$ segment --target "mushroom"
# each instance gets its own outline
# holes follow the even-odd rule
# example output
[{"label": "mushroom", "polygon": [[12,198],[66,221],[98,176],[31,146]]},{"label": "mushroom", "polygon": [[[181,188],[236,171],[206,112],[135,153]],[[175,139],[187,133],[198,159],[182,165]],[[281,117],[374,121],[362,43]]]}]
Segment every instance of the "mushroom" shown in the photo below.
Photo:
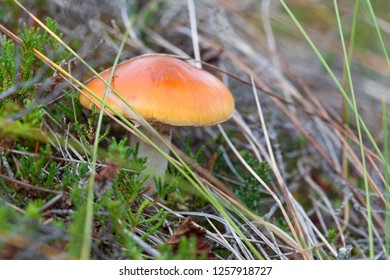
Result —
[{"label": "mushroom", "polygon": [[[116,67],[111,86],[131,105],[134,110],[146,120],[165,138],[166,142],[171,143],[171,126],[210,126],[223,122],[231,117],[234,110],[234,100],[232,94],[223,82],[205,70],[197,68],[179,59],[163,54],[142,55],[126,61]],[[142,172],[150,175],[145,184],[154,186],[153,177],[160,177],[163,183],[165,179],[165,173],[168,163],[165,157],[148,144],[140,141],[139,156],[147,157],[147,168]],[[116,94],[112,93],[106,97],[106,104],[125,117],[140,124],[140,130],[165,152],[169,154],[169,147],[156,135],[146,127],[142,123],[133,111]],[[85,85],[102,100],[107,86],[96,76]],[[83,106],[90,109],[94,103],[100,108],[100,102],[84,90],[79,100]],[[108,80],[111,72],[109,68],[100,74],[104,80]],[[130,144],[135,144],[135,140],[131,140]]]}]

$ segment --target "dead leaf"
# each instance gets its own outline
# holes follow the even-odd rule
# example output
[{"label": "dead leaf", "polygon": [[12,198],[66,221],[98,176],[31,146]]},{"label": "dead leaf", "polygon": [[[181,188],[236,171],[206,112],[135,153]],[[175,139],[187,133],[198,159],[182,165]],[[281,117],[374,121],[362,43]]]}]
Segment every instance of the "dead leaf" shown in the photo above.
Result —
[{"label": "dead leaf", "polygon": [[172,236],[167,240],[166,244],[172,247],[175,254],[177,253],[179,246],[181,238],[185,236],[185,237],[189,238],[192,236],[196,236],[196,255],[198,256],[202,255],[206,255],[208,260],[213,260],[217,258],[211,251],[212,245],[208,243],[205,239],[206,234],[206,230],[203,228],[195,225],[190,217],[186,217],[183,221],[179,226],[174,232]]}]

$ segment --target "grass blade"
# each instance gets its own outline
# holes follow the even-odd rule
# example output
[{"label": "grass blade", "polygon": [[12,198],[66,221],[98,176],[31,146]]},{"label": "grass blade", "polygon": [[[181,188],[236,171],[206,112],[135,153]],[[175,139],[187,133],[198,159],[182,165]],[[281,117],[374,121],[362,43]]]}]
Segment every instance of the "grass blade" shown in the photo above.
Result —
[{"label": "grass blade", "polygon": [[370,258],[373,259],[374,257],[373,227],[371,211],[371,206],[370,193],[367,176],[367,170],[365,157],[364,146],[359,120],[359,116],[354,89],[350,67],[350,64],[345,44],[340,15],[339,13],[337,0],[334,0],[334,6],[340,37],[344,58],[345,67],[347,75],[349,87],[350,88],[353,106],[352,110],[353,110],[355,117],[358,135],[359,140],[360,144],[360,149],[363,167],[363,175],[365,191],[366,196],[367,212],[368,235],[369,241],[369,246]]}]

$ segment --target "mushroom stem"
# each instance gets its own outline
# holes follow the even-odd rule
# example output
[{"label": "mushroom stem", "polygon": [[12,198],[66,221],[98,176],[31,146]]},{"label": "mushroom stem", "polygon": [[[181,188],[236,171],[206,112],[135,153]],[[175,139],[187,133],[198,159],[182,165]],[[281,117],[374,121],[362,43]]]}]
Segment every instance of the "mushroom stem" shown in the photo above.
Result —
[{"label": "mushroom stem", "polygon": [[[141,179],[144,175],[149,175],[148,179],[144,183],[146,187],[153,186],[151,193],[156,193],[157,189],[156,189],[154,181],[154,177],[161,179],[161,183],[165,183],[165,173],[168,166],[168,162],[166,158],[160,154],[160,153],[147,143],[139,139],[133,135],[130,139],[131,139],[130,144],[134,147],[137,141],[140,142],[138,154],[138,157],[147,157],[146,169],[140,174]],[[169,147],[154,133],[145,127],[140,125],[139,129],[153,142],[163,151],[169,155]],[[153,128],[163,137],[166,142],[171,143],[171,128],[169,125],[161,124],[152,124]]]}]

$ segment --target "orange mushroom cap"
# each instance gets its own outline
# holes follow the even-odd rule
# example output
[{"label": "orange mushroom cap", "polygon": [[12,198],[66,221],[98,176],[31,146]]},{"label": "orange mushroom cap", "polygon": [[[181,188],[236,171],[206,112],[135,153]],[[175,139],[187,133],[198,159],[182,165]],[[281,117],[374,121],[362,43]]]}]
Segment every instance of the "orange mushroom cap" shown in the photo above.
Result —
[{"label": "orange mushroom cap", "polygon": [[[128,60],[117,66],[112,81],[112,86],[142,117],[151,122],[155,122],[178,126],[206,126],[220,123],[230,118],[234,110],[234,99],[228,88],[217,78],[205,70],[197,68],[179,59],[164,55],[155,54],[142,56]],[[130,119],[136,119],[132,110],[114,93],[107,95],[106,104],[124,116]],[[86,84],[89,89],[102,99],[107,86],[98,78],[94,78]],[[100,105],[99,101],[84,90],[79,99],[83,106],[90,109],[93,103]],[[108,69],[101,74],[104,80],[108,81],[112,69]]]}]

